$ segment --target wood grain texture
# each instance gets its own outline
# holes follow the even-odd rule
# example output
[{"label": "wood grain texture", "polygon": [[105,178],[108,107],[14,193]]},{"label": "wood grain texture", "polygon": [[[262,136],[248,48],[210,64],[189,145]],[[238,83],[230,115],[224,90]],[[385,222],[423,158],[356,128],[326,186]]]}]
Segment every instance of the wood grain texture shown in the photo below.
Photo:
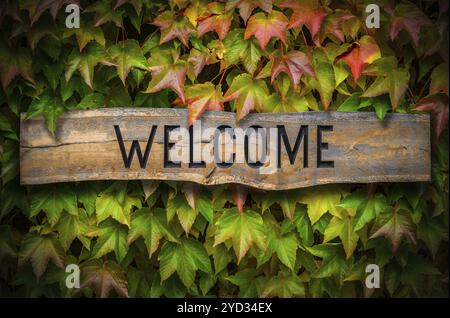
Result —
[{"label": "wood grain texture", "polygon": [[[250,114],[238,123],[238,127],[245,128],[252,125],[258,125],[269,128],[284,124],[291,144],[295,142],[300,125],[308,125],[308,168],[303,167],[303,144],[298,152],[295,162],[291,166],[283,144],[281,154],[281,168],[271,174],[260,174],[257,169],[250,167],[245,163],[235,163],[231,168],[221,168],[212,163],[203,168],[188,168],[186,163],[180,168],[163,168],[164,144],[164,125],[178,125],[188,127],[186,109],[105,108],[104,109],[66,112],[59,118],[56,132],[54,136],[47,129],[42,117],[26,120],[23,113],[21,117],[20,163],[20,182],[25,185],[91,180],[149,179],[191,181],[206,185],[230,183],[237,183],[268,190],[282,190],[329,183],[358,183],[424,181],[430,181],[430,120],[429,115],[388,114],[383,121],[378,120],[374,113],[356,112],[332,112],[270,113]],[[125,169],[113,125],[119,125],[128,152],[132,141],[137,139],[144,150],[152,125],[158,125],[146,169],[140,168],[136,155],[130,168]],[[202,129],[215,128],[223,124],[236,127],[235,113],[210,111],[201,115]],[[323,151],[323,160],[334,160],[334,168],[317,168],[316,163],[317,138],[316,125],[333,125],[333,132],[323,132],[323,141],[328,143],[328,149]],[[238,144],[236,151],[242,151]],[[203,145],[211,141],[203,140]]]}]

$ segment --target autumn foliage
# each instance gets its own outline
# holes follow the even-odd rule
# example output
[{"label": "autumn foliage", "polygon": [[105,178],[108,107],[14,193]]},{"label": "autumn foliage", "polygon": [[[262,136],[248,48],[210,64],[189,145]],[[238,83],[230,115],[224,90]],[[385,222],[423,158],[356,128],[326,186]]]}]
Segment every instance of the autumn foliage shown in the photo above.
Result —
[{"label": "autumn foliage", "polygon": [[[146,0],[80,1],[80,28],[66,28],[66,5],[78,1],[7,1],[0,1],[0,254],[0,296],[51,297],[197,297],[204,296],[229,297],[448,297],[448,119],[449,109],[448,70],[448,1],[428,1],[417,4],[406,1],[232,0]],[[262,191],[238,185],[204,187],[189,183],[135,181],[125,182],[84,182],[23,187],[19,183],[19,119],[21,111],[29,118],[43,116],[51,134],[57,130],[57,118],[65,111],[104,107],[187,107],[190,125],[206,110],[236,111],[238,122],[251,112],[374,111],[381,122],[388,112],[432,114],[432,181],[426,183],[331,185],[287,191]],[[82,288],[75,290],[65,288],[66,264],[80,264]],[[369,289],[364,285],[366,264],[377,264],[381,270],[381,289]],[[365,24],[367,4],[376,2],[380,9],[380,28],[370,28]]]}]

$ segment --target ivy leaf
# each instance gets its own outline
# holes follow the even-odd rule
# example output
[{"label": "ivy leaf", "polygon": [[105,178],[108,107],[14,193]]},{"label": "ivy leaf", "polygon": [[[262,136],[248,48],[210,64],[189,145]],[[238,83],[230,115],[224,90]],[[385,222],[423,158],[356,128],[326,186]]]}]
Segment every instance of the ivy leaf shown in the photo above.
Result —
[{"label": "ivy leaf", "polygon": [[115,2],[114,9],[116,9],[123,5],[127,3],[131,4],[134,8],[137,14],[139,15],[141,12],[143,3],[142,0],[116,0]]},{"label": "ivy leaf", "polygon": [[199,50],[194,48],[192,48],[189,54],[188,60],[190,67],[192,63],[192,67],[188,69],[188,75],[191,80],[195,79],[201,72],[206,65],[210,65],[218,62],[214,54],[208,48],[203,48],[203,50]]},{"label": "ivy leaf", "polygon": [[323,61],[315,61],[315,67],[317,79],[313,79],[312,82],[314,86],[319,92],[324,109],[327,111],[332,100],[333,94],[336,87],[335,70],[331,64],[331,63]]},{"label": "ivy leaf", "polygon": [[101,45],[101,46],[105,47],[105,38],[103,33],[102,28],[96,27],[92,25],[85,25],[79,28],[69,28],[65,29],[63,34],[63,38],[67,38],[75,35],[79,47],[80,53],[90,41],[94,41]]},{"label": "ivy leaf", "polygon": [[408,70],[402,68],[400,69],[395,69],[390,71],[386,77],[377,77],[373,84],[367,89],[361,97],[373,97],[381,95],[387,93],[389,93],[390,98],[393,109],[396,109],[401,100],[404,96],[408,87],[408,84],[410,77]]},{"label": "ivy leaf", "polygon": [[2,43],[0,46],[0,79],[2,83],[3,90],[7,90],[6,89],[13,79],[19,75],[26,80],[34,83],[32,71],[32,59],[30,54],[28,50],[21,48],[16,50],[5,47]]},{"label": "ivy leaf", "polygon": [[289,22],[288,28],[292,28],[299,27],[306,25],[312,36],[314,38],[319,30],[326,15],[325,9],[319,5],[317,0],[295,1],[297,0],[288,0],[281,3],[278,7],[292,9],[293,12]]},{"label": "ivy leaf", "polygon": [[244,205],[247,198],[248,192],[248,188],[245,186],[237,184],[234,184],[230,187],[232,187],[232,196],[233,200],[237,207],[238,211],[242,214]]},{"label": "ivy leaf", "polygon": [[37,191],[31,195],[30,214],[30,218],[36,215],[41,211],[45,212],[51,225],[55,225],[59,220],[63,210],[74,216],[78,215],[77,199],[72,187],[68,184],[60,184],[56,185],[49,185],[41,186],[38,191]]},{"label": "ivy leaf", "polygon": [[265,250],[266,246],[263,221],[260,215],[252,211],[248,210],[241,214],[237,209],[233,208],[223,213],[216,223],[217,229],[214,244],[215,246],[229,239],[231,239],[237,258],[238,265],[242,259],[253,245],[254,243],[260,250]]},{"label": "ivy leaf", "polygon": [[266,110],[274,112],[301,112],[308,111],[308,102],[306,98],[298,93],[291,90],[286,97],[282,98],[278,93],[271,94],[267,100],[266,105]]},{"label": "ivy leaf", "polygon": [[217,15],[213,15],[206,18],[202,19],[198,22],[197,33],[198,37],[201,37],[208,32],[215,31],[221,41],[224,39],[228,33],[231,25],[232,19],[233,18],[231,14],[219,14]]},{"label": "ivy leaf", "polygon": [[148,70],[148,64],[137,41],[129,39],[124,42],[114,45],[108,48],[108,51],[114,64],[116,65],[118,75],[125,87],[125,81],[132,67],[139,68],[143,70]]},{"label": "ivy leaf", "polygon": [[436,66],[431,74],[431,81],[429,91],[429,95],[431,95],[439,93],[445,93],[448,97],[449,95],[449,82],[448,69],[449,65],[446,63],[441,63],[440,65]]},{"label": "ivy leaf", "polygon": [[375,226],[376,230],[369,238],[371,239],[383,236],[390,241],[392,252],[395,254],[402,239],[404,237],[408,238],[413,244],[416,244],[414,229],[414,226],[409,216],[404,212],[396,210],[389,209],[387,212],[380,215]]},{"label": "ivy leaf", "polygon": [[193,33],[195,30],[189,21],[186,17],[177,18],[172,11],[165,11],[159,15],[154,19],[153,24],[159,27],[161,32],[160,43],[161,44],[165,43],[172,40],[176,38],[180,40],[184,46],[189,47],[188,40],[190,33]]},{"label": "ivy leaf", "polygon": [[325,39],[328,35],[332,35],[340,41],[345,43],[345,33],[343,29],[345,22],[355,18],[355,16],[349,12],[338,9],[332,14],[326,16],[322,26],[314,39],[315,44],[319,46]]},{"label": "ivy leaf", "polygon": [[207,253],[203,245],[199,242],[193,239],[183,238],[180,244],[169,242],[164,243],[158,258],[160,262],[160,267],[161,283],[167,279],[176,271],[181,280],[186,287],[190,288],[194,282],[197,269],[207,274],[212,274],[211,262]]},{"label": "ivy leaf", "polygon": [[272,227],[273,230],[268,233],[266,241],[268,242],[266,250],[262,252],[258,258],[258,267],[268,261],[275,252],[282,264],[286,266],[294,272],[294,268],[296,260],[296,252],[299,244],[296,235],[293,233],[285,234],[281,234],[279,230],[275,227]]},{"label": "ivy leaf", "polygon": [[10,181],[6,186],[3,186],[0,192],[0,221],[10,212],[16,207],[24,211],[28,210],[28,202],[26,194],[25,189],[17,184]]},{"label": "ivy leaf", "polygon": [[43,275],[50,260],[57,266],[60,268],[64,268],[64,257],[65,259],[64,251],[61,245],[53,235],[41,236],[29,233],[25,236],[21,246],[21,248],[18,254],[19,263],[19,267],[23,266],[24,263],[30,260],[35,274],[38,279]]},{"label": "ivy leaf", "polygon": [[353,227],[352,223],[352,219],[347,216],[341,219],[335,216],[331,220],[324,232],[324,239],[323,243],[326,243],[330,241],[339,236],[343,245],[347,258],[348,260],[355,250],[360,237],[356,233],[356,231]]},{"label": "ivy leaf", "polygon": [[432,254],[433,258],[435,258],[440,246],[442,240],[448,241],[449,234],[448,233],[448,228],[443,224],[436,218],[431,218],[419,223],[417,230],[417,237],[423,241]]},{"label": "ivy leaf", "polygon": [[150,211],[149,208],[144,207],[133,213],[131,225],[131,228],[128,234],[128,244],[130,244],[137,239],[142,236],[147,247],[149,259],[157,249],[160,241],[163,237],[172,242],[179,242],[172,231],[167,225],[167,222],[165,218],[165,211],[157,207],[154,211]]},{"label": "ivy leaf", "polygon": [[303,206],[303,208],[301,208],[295,213],[293,221],[296,226],[299,235],[302,241],[303,245],[310,246],[314,243],[314,241],[313,230],[306,210]]},{"label": "ivy leaf", "polygon": [[315,224],[326,212],[330,212],[333,215],[339,217],[341,216],[337,206],[340,202],[343,191],[338,186],[332,185],[327,185],[325,186],[308,188],[301,193],[299,197],[299,202],[303,203],[307,205],[307,210],[308,214],[311,224]]},{"label": "ivy leaf", "polygon": [[445,129],[448,124],[449,116],[449,101],[448,97],[443,94],[436,94],[434,95],[428,96],[420,100],[417,104],[414,110],[419,111],[431,111],[432,116],[435,122],[435,131],[437,139]]},{"label": "ivy leaf", "polygon": [[184,192],[186,200],[191,208],[196,211],[199,211],[202,215],[209,223],[213,223],[213,212],[214,214],[213,204],[211,198],[204,193],[200,193],[202,189],[201,185],[191,182],[184,182],[182,186],[182,192]]},{"label": "ivy leaf", "polygon": [[89,94],[84,96],[81,101],[77,104],[76,109],[95,109],[104,106],[105,101],[105,97],[103,94],[99,93],[91,93]]},{"label": "ivy leaf", "polygon": [[99,229],[89,234],[92,236],[99,236],[92,251],[92,258],[99,258],[113,251],[114,251],[117,261],[121,262],[125,257],[128,251],[127,236],[127,232],[126,227],[115,221],[111,219],[108,219],[100,224]]},{"label": "ivy leaf", "polygon": [[49,0],[45,1],[34,2],[32,6],[28,7],[29,14],[30,20],[30,24],[33,25],[41,16],[48,9],[54,20],[55,20],[58,12],[64,5],[69,4],[79,4],[78,0],[73,1],[69,0]]},{"label": "ivy leaf", "polygon": [[233,79],[233,82],[227,91],[224,96],[224,102],[234,100],[236,100],[236,107],[237,113],[236,120],[238,121],[245,117],[251,110],[263,110],[268,96],[268,89],[265,82],[262,80],[255,80],[248,74],[241,74]]},{"label": "ivy leaf", "polygon": [[223,61],[224,67],[228,67],[231,65],[237,64],[241,61],[243,63],[244,67],[250,74],[254,74],[256,70],[263,53],[260,46],[256,44],[256,39],[252,38],[246,41],[244,38],[244,31],[239,29],[230,32],[223,42],[224,51],[223,56]]},{"label": "ivy leaf", "polygon": [[335,61],[342,60],[350,67],[354,80],[357,81],[363,70],[365,64],[370,64],[377,59],[381,57],[380,50],[375,40],[371,36],[365,35],[358,41],[354,43],[346,52],[338,56]]},{"label": "ivy leaf", "polygon": [[141,206],[141,202],[139,198],[127,194],[127,183],[115,182],[98,196],[96,200],[96,206],[97,224],[108,218],[110,216],[122,224],[127,225],[129,229],[131,226],[131,210],[133,206],[140,208]]},{"label": "ivy leaf", "polygon": [[271,191],[265,194],[264,193],[261,206],[262,212],[266,211],[267,209],[275,203],[278,203],[282,209],[284,214],[288,219],[292,219],[294,215],[297,202],[299,201],[299,195],[297,191]]},{"label": "ivy leaf", "polygon": [[303,52],[292,50],[280,56],[274,56],[273,61],[273,65],[271,75],[271,84],[274,80],[281,72],[288,74],[294,84],[294,88],[297,88],[300,81],[302,75],[305,73],[315,78],[316,76],[315,72],[311,65],[309,58]]},{"label": "ivy leaf", "polygon": [[168,51],[159,51],[154,53],[149,61],[149,68],[152,75],[152,79],[147,88],[146,93],[153,93],[158,92],[166,88],[171,88],[179,97],[184,104],[185,102],[185,96],[183,88],[187,71],[186,62],[178,58],[178,56],[173,57]]},{"label": "ivy leaf", "polygon": [[356,208],[356,213],[353,219],[353,223],[354,231],[358,231],[374,219],[388,207],[386,198],[383,194],[379,193],[375,193],[374,195],[368,197],[366,192],[362,190],[357,190],[343,199],[339,206],[347,209]]},{"label": "ivy leaf", "polygon": [[93,260],[90,260],[84,263],[80,266],[81,278],[80,291],[86,288],[91,288],[97,297],[104,298],[108,297],[113,289],[118,296],[128,298],[128,284],[123,271],[121,267],[112,261],[107,261],[103,262],[97,259]]},{"label": "ivy leaf", "polygon": [[419,35],[421,27],[426,26],[430,26],[431,22],[416,6],[409,2],[398,4],[395,8],[394,15],[390,23],[389,30],[389,35],[392,41],[397,37],[398,33],[402,30],[406,30],[411,37],[416,47],[418,47],[419,43]]},{"label": "ivy leaf", "polygon": [[249,19],[244,35],[244,39],[247,40],[253,35],[256,37],[261,48],[264,50],[267,44],[272,37],[279,38],[283,44],[286,44],[286,31],[288,23],[288,19],[286,17],[281,11],[273,11],[267,15],[261,12],[255,14]]},{"label": "ivy leaf", "polygon": [[189,233],[198,215],[198,210],[191,207],[186,199],[182,195],[178,195],[168,201],[166,208],[167,210],[167,220],[170,221],[176,213],[182,227],[186,234]]},{"label": "ivy leaf", "polygon": [[262,287],[261,296],[262,298],[271,297],[287,298],[296,297],[305,297],[305,289],[303,283],[297,275],[284,271],[280,271],[277,275],[273,277]]},{"label": "ivy leaf", "polygon": [[64,213],[55,227],[59,234],[59,240],[61,244],[66,252],[75,238],[78,238],[85,248],[89,250],[90,248],[90,240],[86,236],[90,230],[89,220],[85,211],[80,208],[78,215],[73,215],[68,213]]},{"label": "ivy leaf", "polygon": [[100,191],[101,182],[88,182],[86,183],[79,183],[77,186],[77,191],[78,201],[83,204],[84,209],[89,216],[95,213],[97,195]]},{"label": "ivy leaf", "polygon": [[260,292],[259,291],[262,286],[263,280],[261,276],[257,277],[258,273],[256,269],[252,268],[246,268],[242,270],[231,276],[226,277],[226,279],[233,284],[239,286],[239,297],[248,298],[254,298],[259,297]]},{"label": "ivy leaf", "polygon": [[95,13],[94,20],[94,27],[98,27],[108,22],[112,22],[119,28],[123,29],[123,25],[122,18],[124,11],[112,8],[110,1],[101,1],[95,3],[84,9],[84,12],[89,13]]},{"label": "ivy leaf", "polygon": [[237,7],[239,10],[240,15],[244,22],[248,22],[247,21],[254,9],[259,8],[268,13],[272,13],[272,0],[228,0],[225,7],[225,10],[228,11],[232,10]]},{"label": "ivy leaf", "polygon": [[200,116],[205,110],[224,110],[222,92],[219,85],[216,88],[211,82],[207,82],[202,84],[195,84],[187,87],[185,95],[186,97],[186,104],[188,108],[188,117],[189,125],[192,125]]},{"label": "ivy leaf", "polygon": [[71,53],[68,58],[68,62],[67,67],[65,74],[66,83],[67,81],[68,83],[76,69],[79,71],[86,84],[92,89],[93,87],[94,67],[99,63],[106,65],[115,65],[110,61],[110,57],[105,50],[105,49],[96,43],[92,43],[81,54],[77,49],[73,49]]}]

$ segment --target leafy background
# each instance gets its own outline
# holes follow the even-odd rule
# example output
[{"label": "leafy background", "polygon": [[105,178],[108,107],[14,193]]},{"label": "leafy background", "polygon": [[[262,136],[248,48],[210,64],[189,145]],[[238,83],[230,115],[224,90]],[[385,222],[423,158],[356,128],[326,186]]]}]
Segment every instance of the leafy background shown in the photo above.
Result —
[{"label": "leafy background", "polygon": [[[236,0],[212,2],[197,0],[147,1],[143,0],[81,1],[81,29],[67,29],[64,25],[66,0],[2,1],[0,5],[0,142],[1,176],[0,209],[0,295],[33,297],[108,296],[153,297],[237,296],[242,297],[448,297],[448,1],[377,1],[381,9],[380,29],[368,29],[364,23],[366,5],[376,1]],[[263,192],[237,185],[204,187],[188,183],[158,182],[85,182],[24,187],[19,185],[19,114],[26,111],[27,118],[43,115],[50,131],[55,132],[58,116],[66,110],[132,106],[137,107],[188,107],[191,123],[206,109],[236,110],[238,120],[251,111],[274,112],[319,110],[338,111],[374,111],[381,121],[388,112],[410,113],[431,112],[433,122],[432,183],[331,185],[278,192]],[[81,266],[81,290],[70,290],[65,287],[65,265],[72,262]],[[365,266],[372,263],[381,267],[381,289],[365,289]]]}]

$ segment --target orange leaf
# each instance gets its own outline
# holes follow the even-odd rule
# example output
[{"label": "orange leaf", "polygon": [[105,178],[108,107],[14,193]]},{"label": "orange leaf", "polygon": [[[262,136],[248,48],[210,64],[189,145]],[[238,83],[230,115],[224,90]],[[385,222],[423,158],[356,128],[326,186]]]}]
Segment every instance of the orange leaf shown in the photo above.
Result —
[{"label": "orange leaf", "polygon": [[269,41],[272,37],[278,37],[285,45],[286,39],[286,29],[288,24],[288,20],[284,14],[278,11],[271,11],[273,12],[267,15],[261,12],[254,15],[249,19],[246,30],[244,35],[244,39],[247,40],[253,35],[256,37],[262,49],[264,49]]},{"label": "orange leaf", "polygon": [[363,70],[365,64],[371,64],[375,60],[381,57],[380,49],[375,41],[372,37],[366,35],[362,37],[359,41],[354,43],[347,51],[336,58],[336,61],[340,59],[347,63],[351,70],[354,80],[357,81],[361,74]]}]

